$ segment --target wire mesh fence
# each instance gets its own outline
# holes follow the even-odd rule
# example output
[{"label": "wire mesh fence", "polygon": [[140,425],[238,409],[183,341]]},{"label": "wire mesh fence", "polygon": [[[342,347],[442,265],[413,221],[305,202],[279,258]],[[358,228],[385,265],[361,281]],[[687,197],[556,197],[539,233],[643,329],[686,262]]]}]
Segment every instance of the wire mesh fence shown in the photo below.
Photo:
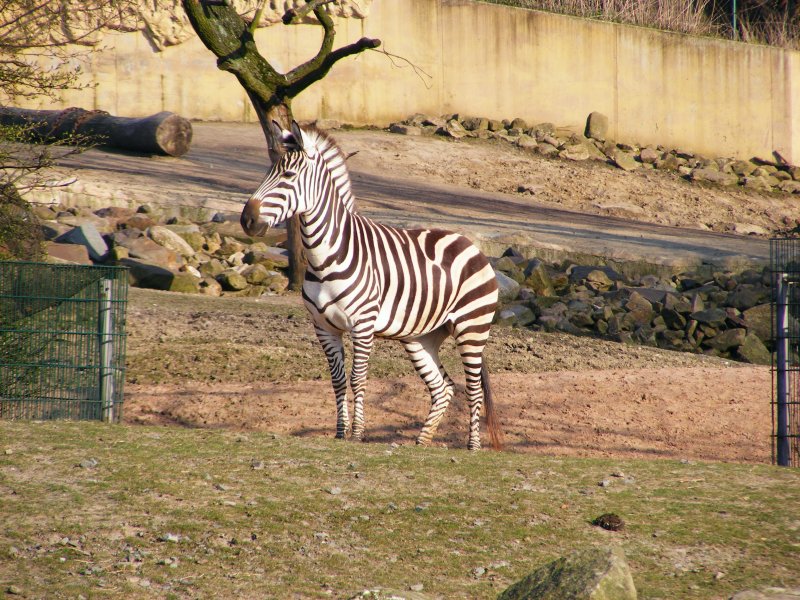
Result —
[{"label": "wire mesh fence", "polygon": [[770,265],[773,284],[772,325],[772,338],[774,342],[772,365],[772,382],[773,462],[782,466],[800,466],[800,239],[786,238],[770,240]]},{"label": "wire mesh fence", "polygon": [[66,419],[119,421],[122,412],[125,354],[125,311],[127,300],[127,274],[125,268],[0,261],[0,419]]}]

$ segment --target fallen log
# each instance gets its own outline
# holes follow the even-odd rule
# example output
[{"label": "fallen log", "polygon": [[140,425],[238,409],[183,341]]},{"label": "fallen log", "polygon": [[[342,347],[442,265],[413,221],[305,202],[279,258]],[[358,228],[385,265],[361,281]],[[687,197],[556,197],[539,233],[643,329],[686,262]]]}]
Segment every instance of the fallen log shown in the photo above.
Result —
[{"label": "fallen log", "polygon": [[0,107],[0,125],[25,127],[29,132],[34,142],[49,143],[57,141],[80,144],[95,144],[144,153],[180,156],[188,152],[192,137],[191,123],[186,119],[170,112],[162,112],[142,118],[116,117],[104,111],[69,108],[62,110],[37,110],[8,107]]}]

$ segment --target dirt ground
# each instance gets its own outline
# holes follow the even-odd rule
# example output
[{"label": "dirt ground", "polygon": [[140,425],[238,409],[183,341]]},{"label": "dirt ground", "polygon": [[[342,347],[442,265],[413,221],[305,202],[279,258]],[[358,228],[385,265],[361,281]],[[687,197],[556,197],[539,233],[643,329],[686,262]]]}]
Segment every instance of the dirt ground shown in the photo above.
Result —
[{"label": "dirt ground", "polygon": [[[770,369],[745,366],[698,356],[560,335],[497,329],[487,351],[508,450],[564,455],[642,457],[755,462],[770,461]],[[125,414],[126,422],[192,426],[249,428],[300,435],[333,435],[335,406],[324,360],[297,296],[273,297],[258,300],[199,299],[132,290],[129,321],[129,364]],[[510,194],[521,203],[670,226],[764,237],[797,227],[800,197],[692,184],[673,173],[641,170],[629,173],[605,164],[541,158],[502,142],[401,136],[373,130],[336,131],[335,136],[346,153],[357,152],[348,163],[356,183],[378,175],[402,188],[403,182],[418,181]],[[214,196],[231,198],[233,203],[257,186],[265,169],[262,134],[256,125],[197,124],[197,146],[184,158],[149,159],[133,165],[131,157],[92,151],[65,162],[70,176],[77,176],[82,194],[126,199],[134,193],[140,202],[190,203]],[[368,441],[412,443],[426,414],[428,399],[401,350],[380,343],[373,356],[366,408]],[[451,406],[436,441],[463,449],[467,432],[463,390]],[[470,209],[464,205],[433,209],[442,218]],[[459,369],[451,358],[450,371],[459,382]],[[417,211],[414,202],[405,202],[409,211]]]},{"label": "dirt ground", "polygon": [[[709,357],[620,344],[592,338],[495,327],[487,353],[507,450],[551,455],[691,459],[765,463],[770,461],[770,373],[767,367],[753,367]],[[129,365],[124,420],[128,423],[267,431],[302,436],[332,436],[335,429],[335,405],[323,358],[298,298],[291,296],[254,299],[202,298],[132,289],[129,311]],[[398,344],[379,340],[373,355],[366,405],[367,443],[412,444],[427,413],[429,400],[423,383],[417,379]],[[466,447],[467,415],[462,374],[451,346],[442,359],[460,388],[440,428],[436,443],[459,449]]]},{"label": "dirt ground", "polygon": [[599,161],[574,161],[543,158],[518,149],[504,142],[475,140],[451,142],[435,138],[422,138],[388,134],[384,132],[359,130],[334,133],[346,152],[359,151],[351,160],[351,170],[451,184],[487,191],[516,194],[543,205],[584,213],[620,217],[638,221],[704,230],[764,235],[795,228],[800,221],[800,196],[780,193],[766,194],[738,187],[730,188],[690,183],[675,173],[643,169],[630,173]]}]

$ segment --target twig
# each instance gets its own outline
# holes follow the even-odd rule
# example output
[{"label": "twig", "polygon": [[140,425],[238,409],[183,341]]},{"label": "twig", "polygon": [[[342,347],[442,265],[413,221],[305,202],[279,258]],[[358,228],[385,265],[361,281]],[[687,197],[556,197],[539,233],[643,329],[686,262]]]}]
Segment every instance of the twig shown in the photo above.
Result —
[{"label": "twig", "polygon": [[431,89],[432,86],[423,78],[423,74],[429,80],[433,80],[433,77],[408,59],[404,57],[388,52],[384,49],[369,48],[369,49],[387,56],[394,67],[399,68],[405,68],[405,66],[396,63],[394,59],[398,59],[407,63],[422,82],[426,89]]},{"label": "twig", "polygon": [[336,3],[338,0],[307,0],[307,4],[299,9],[288,9],[282,17],[282,22],[286,25],[291,24],[295,19],[300,18],[322,6],[332,3]]},{"label": "twig", "polygon": [[248,29],[251,36],[253,36],[258,27],[262,17],[266,2],[266,0],[261,0]]}]

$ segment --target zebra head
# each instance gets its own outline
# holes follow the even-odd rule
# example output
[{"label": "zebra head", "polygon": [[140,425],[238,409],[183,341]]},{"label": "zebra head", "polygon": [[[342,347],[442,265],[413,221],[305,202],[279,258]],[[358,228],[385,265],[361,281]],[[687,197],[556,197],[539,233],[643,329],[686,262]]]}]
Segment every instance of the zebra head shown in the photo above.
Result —
[{"label": "zebra head", "polygon": [[283,130],[274,120],[272,126],[273,137],[284,152],[279,160],[273,164],[260,186],[251,196],[245,205],[241,214],[240,222],[247,235],[262,235],[270,227],[286,220],[295,214],[304,212],[310,207],[311,197],[306,192],[316,157],[316,153],[313,144],[306,148],[304,134],[297,123],[293,120],[290,131]]}]

